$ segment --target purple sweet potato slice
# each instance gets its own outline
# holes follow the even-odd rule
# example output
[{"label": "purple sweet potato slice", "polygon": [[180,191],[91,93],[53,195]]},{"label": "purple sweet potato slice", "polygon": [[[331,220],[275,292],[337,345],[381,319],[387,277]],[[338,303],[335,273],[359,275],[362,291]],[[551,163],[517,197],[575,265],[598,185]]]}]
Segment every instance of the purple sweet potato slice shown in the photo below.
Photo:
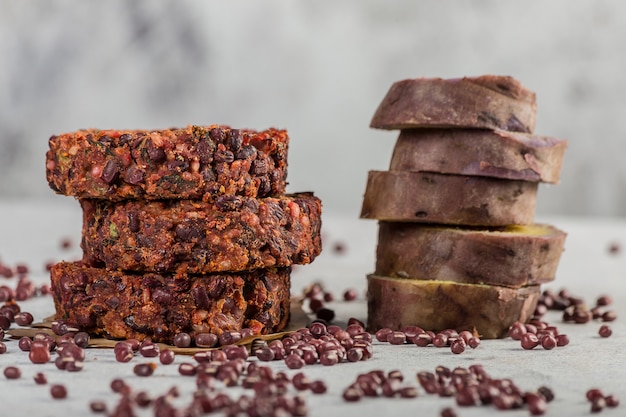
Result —
[{"label": "purple sweet potato slice", "polygon": [[505,337],[510,326],[517,321],[525,322],[530,318],[535,309],[540,293],[540,285],[529,286],[516,289],[499,286],[453,283],[455,282],[411,280],[368,275],[368,330],[372,332],[387,327],[398,331],[407,326],[416,326],[436,332],[447,329],[476,331],[481,338],[490,339]]},{"label": "purple sweet potato slice", "polygon": [[558,183],[564,154],[567,146],[566,140],[501,130],[471,129],[407,129],[401,131],[395,146],[390,166],[390,171],[416,171],[491,177],[504,179]]},{"label": "purple sweet potato slice", "polygon": [[535,224],[524,226],[509,226],[493,229],[477,229],[448,227],[410,223],[396,223],[380,222],[379,229],[375,275],[425,280],[448,281],[472,284],[486,284],[518,288],[524,286],[541,284],[554,280],[566,237],[566,233],[550,225]]},{"label": "purple sweet potato slice", "polygon": [[401,171],[370,171],[367,183],[360,217],[385,221],[433,223],[475,226],[502,226],[514,224],[533,224],[538,182],[505,180],[496,178]]},{"label": "purple sweet potato slice", "polygon": [[393,84],[376,111],[371,122],[370,127],[390,130],[431,127],[459,127],[496,129],[532,133],[535,127],[536,111],[536,95],[512,77],[504,76],[487,75],[477,77],[467,77],[455,79],[427,78],[410,79],[399,81]]}]

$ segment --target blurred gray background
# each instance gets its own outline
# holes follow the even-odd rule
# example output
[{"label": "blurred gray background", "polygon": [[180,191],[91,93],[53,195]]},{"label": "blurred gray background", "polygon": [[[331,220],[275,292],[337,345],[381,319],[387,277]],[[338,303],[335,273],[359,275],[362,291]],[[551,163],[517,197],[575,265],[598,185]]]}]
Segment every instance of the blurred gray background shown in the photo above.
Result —
[{"label": "blurred gray background", "polygon": [[57,199],[45,181],[45,153],[49,136],[82,128],[153,128],[218,123],[260,129],[272,126],[289,129],[291,140],[289,159],[289,191],[314,191],[323,199],[325,209],[358,217],[368,169],[386,170],[397,133],[369,129],[371,116],[393,81],[408,78],[493,74],[512,75],[538,94],[536,133],[570,140],[560,185],[540,187],[538,214],[622,216],[626,214],[626,48],[626,2],[568,0],[509,2],[498,0],[456,1],[375,0],[331,1],[260,0],[72,1],[0,0],[0,199],[32,198]]}]

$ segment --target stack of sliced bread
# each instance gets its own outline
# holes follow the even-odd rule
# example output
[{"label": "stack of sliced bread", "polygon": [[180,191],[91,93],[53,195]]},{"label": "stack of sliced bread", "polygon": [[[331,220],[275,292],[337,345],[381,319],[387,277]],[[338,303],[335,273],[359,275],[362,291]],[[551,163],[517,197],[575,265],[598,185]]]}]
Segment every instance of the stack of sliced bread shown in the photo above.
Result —
[{"label": "stack of sliced bread", "polygon": [[192,338],[203,333],[243,332],[250,335],[274,332],[284,328],[290,316],[290,265],[310,263],[321,251],[321,201],[311,193],[285,194],[289,137],[284,130],[253,131],[214,125],[161,130],[84,130],[50,137],[46,166],[49,185],[58,193],[79,199],[83,214],[82,240],[83,260],[76,262],[59,262],[51,268],[51,286],[58,320],[64,320],[90,333],[115,338],[136,338],[171,343],[178,333],[188,333]]},{"label": "stack of sliced bread", "polygon": [[536,111],[536,95],[511,77],[489,76],[455,79],[423,78],[395,82],[372,117],[371,128],[400,130],[388,171],[369,171],[360,218],[379,220],[379,229],[375,272],[368,277],[368,326],[371,331],[386,327],[398,330],[408,326],[417,326],[434,331],[449,329],[474,331],[485,338],[503,338],[512,322],[528,320],[534,312],[542,284],[554,280],[566,237],[564,232],[550,225],[534,223],[538,183],[558,183],[564,153],[567,145],[565,140],[533,135]]}]

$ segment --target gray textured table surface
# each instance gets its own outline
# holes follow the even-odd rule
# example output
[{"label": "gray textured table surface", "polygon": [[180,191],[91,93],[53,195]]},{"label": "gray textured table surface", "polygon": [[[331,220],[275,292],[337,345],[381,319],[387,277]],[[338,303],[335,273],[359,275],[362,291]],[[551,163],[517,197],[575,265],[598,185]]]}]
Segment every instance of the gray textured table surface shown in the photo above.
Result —
[{"label": "gray textured table surface", "polygon": [[[418,399],[366,398],[357,403],[346,403],[341,396],[342,391],[361,373],[376,369],[388,371],[398,369],[404,373],[406,385],[417,386],[415,374],[423,370],[433,371],[437,365],[452,367],[482,364],[493,378],[510,378],[524,390],[533,390],[545,384],[554,390],[556,398],[548,407],[546,415],[573,416],[589,414],[589,405],[585,399],[586,390],[595,386],[626,401],[626,325],[626,253],[609,254],[608,248],[611,243],[626,244],[626,222],[606,219],[553,218],[544,219],[569,233],[556,281],[548,287],[558,289],[565,287],[591,304],[600,294],[610,294],[614,299],[613,308],[619,319],[611,324],[614,332],[610,338],[602,339],[597,334],[600,323],[596,321],[583,325],[563,324],[558,313],[548,314],[547,320],[569,335],[571,345],[549,351],[538,349],[526,352],[512,339],[483,341],[478,349],[454,356],[448,349],[420,348],[413,345],[395,346],[375,342],[372,360],[329,367],[314,365],[302,369],[311,379],[324,379],[330,389],[323,395],[305,394],[310,416],[335,416],[353,413],[368,416],[395,414],[438,416],[442,408],[453,405],[460,416],[478,416],[497,411],[492,407],[456,408],[453,399],[427,395],[420,389]],[[114,377],[122,377],[136,390],[145,390],[154,395],[161,395],[176,384],[182,395],[174,401],[181,406],[190,400],[194,387],[194,379],[179,376],[176,364],[192,360],[187,356],[178,355],[174,365],[159,365],[152,377],[142,378],[133,375],[132,366],[145,360],[138,356],[129,363],[116,363],[111,350],[88,349],[84,370],[78,373],[59,372],[52,362],[41,365],[31,364],[14,340],[5,340],[9,351],[0,356],[0,370],[12,364],[22,368],[22,377],[17,380],[0,379],[2,409],[14,415],[48,416],[91,415],[88,405],[91,400],[102,399],[111,407],[118,398],[110,392],[109,383]],[[48,282],[44,266],[47,261],[78,258],[81,214],[77,203],[69,198],[54,201],[0,202],[0,261],[10,265],[23,262],[31,267],[31,280],[38,284]],[[341,216],[324,215],[324,252],[313,264],[297,268],[293,275],[293,293],[298,293],[311,281],[319,281],[338,296],[347,288],[358,288],[359,296],[355,302],[335,302],[330,306],[337,311],[337,321],[342,325],[350,316],[365,320],[365,275],[373,269],[376,240],[376,222]],[[51,297],[39,297],[21,303],[23,309],[32,312],[38,321],[54,312]],[[66,400],[53,400],[48,392],[51,383],[64,383],[69,393]],[[32,379],[36,372],[46,373],[48,386],[37,386]],[[604,415],[624,415],[624,406],[603,410]],[[60,247],[60,240],[67,237],[74,243],[73,249],[65,250]],[[281,360],[269,364],[274,368],[293,374],[298,371],[289,371]],[[528,409],[506,411],[507,416],[529,416]],[[243,388],[230,388],[224,391],[235,398],[244,392]],[[337,243],[346,249],[340,253],[332,250]],[[0,285],[14,285],[14,282],[0,278]],[[151,410],[141,410],[138,415],[153,415]]]}]

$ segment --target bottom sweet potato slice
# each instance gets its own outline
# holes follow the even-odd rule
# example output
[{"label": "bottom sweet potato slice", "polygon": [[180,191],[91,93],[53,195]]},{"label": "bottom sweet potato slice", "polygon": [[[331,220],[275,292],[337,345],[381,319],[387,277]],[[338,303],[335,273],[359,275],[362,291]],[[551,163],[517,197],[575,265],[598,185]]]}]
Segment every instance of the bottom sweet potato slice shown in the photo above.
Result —
[{"label": "bottom sweet potato slice", "polygon": [[368,331],[373,332],[385,327],[398,330],[408,326],[416,326],[436,332],[447,329],[475,331],[481,338],[490,339],[505,337],[510,326],[517,321],[525,322],[533,315],[540,293],[540,285],[528,286],[516,289],[500,286],[456,283],[452,282],[411,280],[368,275]]}]

